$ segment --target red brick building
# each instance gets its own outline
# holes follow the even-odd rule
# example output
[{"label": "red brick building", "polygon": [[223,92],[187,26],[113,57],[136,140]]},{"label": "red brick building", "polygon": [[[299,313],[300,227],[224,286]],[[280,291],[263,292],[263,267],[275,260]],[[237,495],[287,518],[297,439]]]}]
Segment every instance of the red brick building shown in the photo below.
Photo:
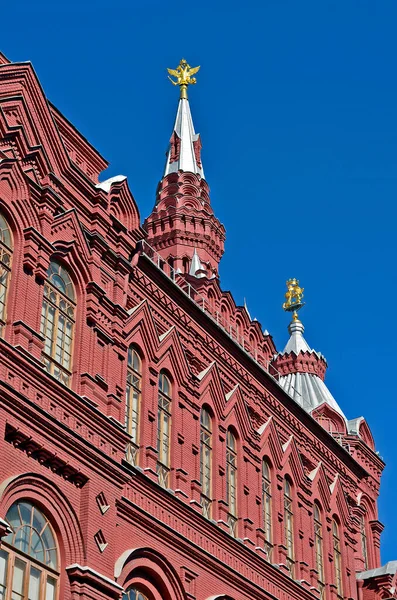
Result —
[{"label": "red brick building", "polygon": [[0,56],[0,600],[117,599],[131,600],[372,599],[395,597],[395,563],[380,567],[379,547],[382,528],[377,516],[377,500],[383,463],[375,451],[371,431],[363,418],[348,420],[325,385],[326,360],[304,341],[302,322],[292,319],[287,347],[278,354],[271,336],[220,287],[218,271],[226,232],[214,214],[201,160],[201,139],[194,131],[185,84],[178,79],[182,91],[166,164],[153,211],[142,226],[138,209],[124,176],[99,182],[107,162],[46,98],[30,63],[12,63]]}]

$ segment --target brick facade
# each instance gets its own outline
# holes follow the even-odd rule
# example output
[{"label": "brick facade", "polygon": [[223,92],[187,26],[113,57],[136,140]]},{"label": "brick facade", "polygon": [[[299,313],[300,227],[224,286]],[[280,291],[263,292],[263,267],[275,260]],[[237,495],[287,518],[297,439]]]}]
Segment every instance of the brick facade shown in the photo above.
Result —
[{"label": "brick facade", "polygon": [[[12,64],[0,55],[0,211],[12,234],[11,263],[0,349],[0,531],[3,551],[14,557],[6,517],[14,503],[29,502],[46,516],[56,539],[59,560],[53,574],[58,584],[57,598],[78,600],[122,598],[125,591],[135,587],[150,600],[269,599],[311,599],[320,597],[314,518],[315,502],[321,511],[324,598],[331,600],[341,596],[358,600],[388,597],[390,587],[356,580],[356,573],[380,566],[380,525],[377,514],[377,500],[383,463],[376,453],[368,426],[363,420],[355,433],[342,430],[343,445],[278,386],[274,342],[220,286],[216,268],[223,251],[224,230],[209,208],[208,184],[190,182],[184,174],[168,176],[190,199],[179,213],[175,248],[182,246],[182,255],[172,254],[170,215],[176,191],[163,181],[158,191],[165,210],[158,207],[148,219],[149,238],[163,258],[182,259],[187,248],[199,247],[202,259],[212,261],[207,277],[198,280],[173,269],[147,247],[146,232],[141,227],[138,209],[125,179],[119,178],[100,184],[97,176],[108,164],[46,99],[30,63]],[[73,346],[67,386],[42,368],[47,336],[42,329],[42,305],[51,260],[65,268],[74,287]],[[137,454],[133,465],[125,451],[131,439],[125,428],[128,349],[133,347],[140,358]],[[159,485],[159,377],[162,372],[169,379],[169,476],[167,489]],[[210,519],[203,516],[201,412],[204,406],[210,416]],[[262,463],[265,458],[269,466],[271,556],[267,555]],[[236,510],[231,514],[230,465],[226,460],[228,431],[235,435]],[[333,525],[338,525],[341,556],[341,593],[336,582]],[[292,562],[288,547],[285,481],[291,484]],[[205,194],[207,213],[188,237],[191,210],[200,218],[199,195]],[[166,219],[162,235],[154,233],[154,224]],[[362,521],[365,527],[367,555],[364,559]],[[8,572],[8,594],[13,576]]]}]

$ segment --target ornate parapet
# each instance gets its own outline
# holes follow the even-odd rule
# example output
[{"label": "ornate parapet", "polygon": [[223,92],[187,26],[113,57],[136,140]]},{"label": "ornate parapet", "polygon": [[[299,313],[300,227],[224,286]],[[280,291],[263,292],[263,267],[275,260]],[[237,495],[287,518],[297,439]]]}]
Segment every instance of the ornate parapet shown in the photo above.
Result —
[{"label": "ornate parapet", "polygon": [[313,350],[312,352],[300,352],[296,355],[294,351],[287,354],[280,354],[275,357],[272,363],[281,376],[287,375],[291,373],[309,373],[319,376],[324,382],[327,367],[327,363],[324,357]]}]

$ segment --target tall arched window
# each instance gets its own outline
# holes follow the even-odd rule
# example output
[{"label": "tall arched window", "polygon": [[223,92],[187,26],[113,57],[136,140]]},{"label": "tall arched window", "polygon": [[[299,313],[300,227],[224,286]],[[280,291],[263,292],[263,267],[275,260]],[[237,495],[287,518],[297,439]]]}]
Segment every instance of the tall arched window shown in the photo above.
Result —
[{"label": "tall arched window", "polygon": [[6,320],[6,312],[7,292],[9,287],[9,283],[11,271],[12,253],[12,241],[10,229],[4,217],[0,213],[0,334],[1,336]]},{"label": "tall arched window", "polygon": [[341,547],[339,533],[339,528],[338,524],[334,518],[332,525],[333,541],[333,553],[335,573],[335,582],[338,596],[343,598],[342,572],[341,555]]},{"label": "tall arched window", "polygon": [[226,465],[226,500],[229,506],[229,515],[228,519],[229,531],[233,537],[237,537],[237,441],[235,436],[229,428],[227,434]]},{"label": "tall arched window", "polygon": [[158,422],[157,445],[158,457],[157,468],[158,480],[160,485],[165,488],[169,488],[170,458],[170,444],[171,418],[172,390],[170,381],[164,372],[161,372],[159,376],[158,395]]},{"label": "tall arched window", "polygon": [[6,600],[55,600],[58,595],[58,585],[59,571],[57,545],[55,538],[48,520],[35,506],[28,502],[18,502],[13,504],[7,513],[6,519],[12,531],[4,540],[0,553],[0,598]]},{"label": "tall arched window", "polygon": [[135,588],[132,588],[128,590],[123,594],[122,600],[149,600],[148,597],[141,592]]},{"label": "tall arched window", "polygon": [[362,515],[360,519],[360,532],[361,542],[362,552],[364,564],[364,569],[367,570],[368,568],[368,548],[366,530],[366,520],[365,515]]},{"label": "tall arched window", "polygon": [[322,520],[320,508],[316,502],[314,505],[314,540],[315,546],[316,566],[318,574],[318,585],[320,593],[320,599],[324,598],[325,579],[324,574],[323,546]]},{"label": "tall arched window", "polygon": [[126,394],[126,430],[130,437],[130,441],[127,450],[127,460],[134,465],[138,465],[139,439],[139,427],[142,383],[142,373],[141,360],[136,350],[131,346],[128,351],[127,379]]},{"label": "tall arched window", "polygon": [[265,537],[265,547],[268,559],[270,561],[272,557],[273,544],[272,543],[272,505],[271,482],[271,472],[268,460],[265,457],[262,462],[262,495],[263,517]]},{"label": "tall arched window", "polygon": [[284,484],[284,521],[285,543],[287,551],[287,566],[292,577],[294,576],[294,543],[293,520],[293,505],[291,485],[290,481],[285,477]]},{"label": "tall arched window", "polygon": [[59,262],[51,261],[47,274],[47,279],[44,285],[44,292],[41,321],[41,332],[45,340],[42,362],[44,363],[45,369],[57,379],[66,385],[70,384],[72,364],[72,349],[76,307],[74,286],[66,269]]},{"label": "tall arched window", "polygon": [[202,408],[200,415],[200,477],[202,489],[201,500],[203,515],[207,518],[211,518],[212,514],[212,419],[207,409]]}]

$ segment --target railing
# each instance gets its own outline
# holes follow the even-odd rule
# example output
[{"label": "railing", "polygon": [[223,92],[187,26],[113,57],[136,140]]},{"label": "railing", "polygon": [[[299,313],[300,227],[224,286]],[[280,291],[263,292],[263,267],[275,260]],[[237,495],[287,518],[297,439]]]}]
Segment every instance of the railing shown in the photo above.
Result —
[{"label": "railing", "polygon": [[295,561],[292,558],[288,557],[286,559],[286,565],[290,574],[291,577],[294,578],[295,565]]},{"label": "railing", "polygon": [[234,324],[224,318],[224,316],[210,303],[208,299],[202,295],[181,275],[180,271],[176,270],[162,258],[160,254],[155,250],[144,240],[141,243],[141,253],[166,274],[170,280],[176,285],[205,313],[235,342],[263,368],[277,379],[279,374],[276,368],[268,361],[264,364],[262,361],[258,362],[258,352],[257,348],[253,346],[249,339],[239,332]]},{"label": "railing", "polygon": [[266,553],[268,562],[272,562],[273,546],[274,545],[270,542],[268,541],[265,541],[264,546]]},{"label": "railing", "polygon": [[349,442],[345,439],[343,434],[336,432],[329,431],[330,435],[349,453],[350,453],[350,446]]},{"label": "railing", "polygon": [[208,519],[211,519],[212,513],[212,500],[203,494],[201,496],[201,500],[202,512],[203,516]]},{"label": "railing", "polygon": [[228,520],[227,520],[229,528],[229,532],[232,537],[237,538],[237,528],[238,518],[233,515],[229,514],[228,516]]},{"label": "railing", "polygon": [[164,465],[158,462],[157,464],[157,468],[158,482],[160,486],[166,489],[170,487],[169,479],[170,473],[170,469]]},{"label": "railing", "polygon": [[139,448],[134,442],[130,441],[127,446],[126,453],[126,459],[131,465],[136,466],[138,462],[138,454]]}]

